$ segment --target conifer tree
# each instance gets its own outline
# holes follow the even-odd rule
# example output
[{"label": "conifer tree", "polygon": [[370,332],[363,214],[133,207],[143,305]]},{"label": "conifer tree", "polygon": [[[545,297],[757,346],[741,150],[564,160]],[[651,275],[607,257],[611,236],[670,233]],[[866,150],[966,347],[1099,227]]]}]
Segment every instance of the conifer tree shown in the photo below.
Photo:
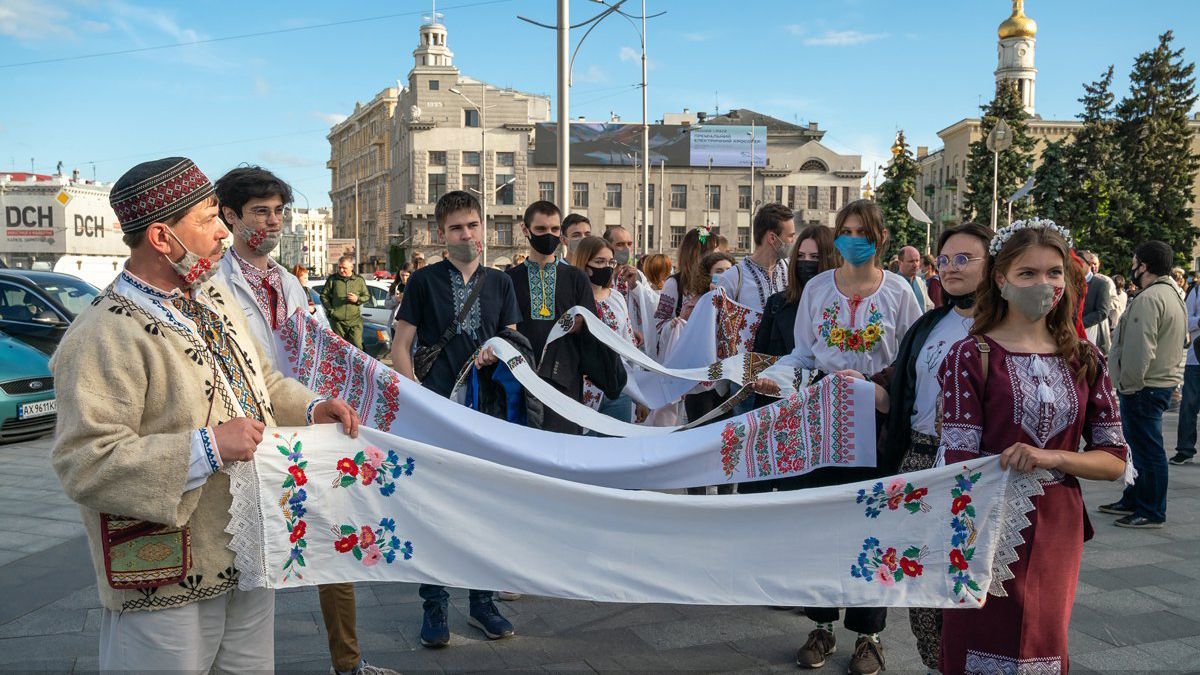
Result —
[{"label": "conifer tree", "polygon": [[895,141],[891,149],[892,159],[884,173],[885,180],[878,188],[876,199],[883,213],[885,226],[889,229],[889,257],[903,246],[910,245],[924,251],[926,246],[926,225],[912,219],[907,210],[908,198],[915,196],[917,179],[921,173],[902,130],[897,132]]},{"label": "conifer tree", "polygon": [[1196,102],[1194,63],[1185,63],[1182,49],[1172,50],[1173,32],[1168,31],[1159,37],[1159,43],[1155,48],[1138,56],[1130,76],[1130,92],[1116,107],[1116,136],[1119,149],[1121,176],[1125,187],[1138,199],[1140,206],[1125,230],[1129,244],[1136,245],[1149,240],[1161,240],[1171,245],[1179,262],[1188,266],[1197,233],[1191,222],[1194,180],[1200,160],[1191,150],[1192,135],[1187,116]]}]

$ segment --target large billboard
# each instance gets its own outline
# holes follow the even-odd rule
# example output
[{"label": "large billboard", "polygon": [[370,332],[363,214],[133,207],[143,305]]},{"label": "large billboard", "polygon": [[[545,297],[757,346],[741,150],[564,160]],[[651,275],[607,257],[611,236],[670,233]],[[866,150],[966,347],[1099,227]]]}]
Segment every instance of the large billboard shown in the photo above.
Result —
[{"label": "large billboard", "polygon": [[[753,127],[753,141],[750,127],[738,125],[699,125],[649,125],[649,153],[651,166],[658,166],[663,162],[672,167],[708,167],[710,160],[713,167],[764,167],[766,162],[767,136],[766,127]],[[590,123],[571,123],[570,128],[570,160],[573,166],[633,166],[640,158],[642,125],[638,124]],[[558,130],[556,123],[540,123],[536,126],[534,161],[536,165],[554,165],[557,161]]]},{"label": "large billboard", "polygon": [[2,245],[4,253],[69,254],[128,256],[129,250],[122,242],[120,226],[108,200],[108,192],[65,186],[52,185],[27,188],[12,186],[0,192],[0,221],[3,225],[4,236]]}]

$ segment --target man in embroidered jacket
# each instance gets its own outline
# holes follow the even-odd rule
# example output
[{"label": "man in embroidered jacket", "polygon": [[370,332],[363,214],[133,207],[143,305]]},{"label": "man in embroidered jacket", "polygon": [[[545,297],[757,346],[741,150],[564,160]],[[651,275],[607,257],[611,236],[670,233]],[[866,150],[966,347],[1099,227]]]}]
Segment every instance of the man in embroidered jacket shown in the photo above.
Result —
[{"label": "man in embroidered jacket", "polygon": [[[61,405],[52,462],[68,495],[81,506],[103,606],[99,665],[102,670],[226,671],[243,672],[273,670],[273,590],[237,591],[240,574],[263,573],[237,561],[229,548],[233,482],[254,481],[250,461],[267,425],[301,425],[311,422],[340,422],[348,434],[357,435],[357,415],[342,401],[320,399],[296,381],[285,379],[265,361],[228,289],[210,280],[227,231],[218,217],[211,183],[189,159],[175,157],[143,163],[128,171],[114,186],[110,199],[132,254],[122,274],[76,320],[57,349],[52,365]],[[250,507],[237,517],[255,516]]]},{"label": "man in embroidered jacket", "polygon": [[[219,263],[216,279],[231,290],[236,304],[241,308],[254,339],[267,363],[274,365],[272,334],[298,310],[307,310],[308,292],[298,279],[270,256],[281,238],[284,209],[293,202],[291,187],[269,171],[255,166],[234,168],[215,183],[221,219],[232,233],[232,245]],[[318,585],[320,604],[334,672],[358,675],[384,675],[395,672],[366,663],[359,647],[356,628],[356,599],[353,583]],[[323,317],[317,316],[318,322],[324,323]]]}]

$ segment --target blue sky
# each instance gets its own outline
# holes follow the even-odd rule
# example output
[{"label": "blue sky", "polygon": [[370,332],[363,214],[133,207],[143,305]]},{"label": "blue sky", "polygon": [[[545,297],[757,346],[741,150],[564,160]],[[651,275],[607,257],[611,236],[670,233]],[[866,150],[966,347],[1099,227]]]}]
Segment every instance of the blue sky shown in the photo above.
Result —
[{"label": "blue sky", "polygon": [[[188,154],[213,178],[241,162],[260,163],[291,181],[313,206],[328,204],[328,125],[409,72],[419,24],[431,8],[426,0],[327,2],[147,2],[143,0],[0,0],[0,170],[28,171],[31,156],[38,171],[51,172],[58,160],[90,177],[111,181],[136,162],[169,154]],[[757,0],[734,3],[717,0],[648,0],[649,12],[667,11],[649,22],[651,120],[669,111],[747,107],[793,122],[818,121],[834,150],[864,154],[864,169],[884,160],[896,129],[902,127],[914,145],[938,146],[937,131],[977,111],[979,102],[990,97],[996,58],[996,28],[1012,8],[1007,0]],[[1156,44],[1157,35],[1170,27],[1191,61],[1200,53],[1200,1],[1028,0],[1026,10],[1039,24],[1037,110],[1046,118],[1069,118],[1077,112],[1081,85],[1115,64],[1117,92],[1125,92],[1133,57]],[[462,73],[500,85],[551,95],[555,88],[554,32],[517,21],[518,14],[554,23],[554,3],[547,0],[441,0],[451,47]],[[614,15],[590,35],[576,62],[571,114],[640,121],[638,38],[631,24]],[[168,49],[32,65],[14,64],[397,14],[401,16]],[[573,22],[596,14],[599,4],[572,0]]]}]

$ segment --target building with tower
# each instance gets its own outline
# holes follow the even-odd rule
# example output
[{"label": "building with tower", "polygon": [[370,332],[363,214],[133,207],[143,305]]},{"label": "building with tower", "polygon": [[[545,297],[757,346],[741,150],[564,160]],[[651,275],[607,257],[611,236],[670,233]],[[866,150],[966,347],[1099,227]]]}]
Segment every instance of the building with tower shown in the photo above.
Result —
[{"label": "building with tower", "polygon": [[[966,195],[966,174],[971,145],[982,137],[980,118],[974,117],[959,120],[937,133],[944,146],[931,152],[927,146],[917,146],[915,158],[921,170],[915,198],[935,223],[933,236],[935,240],[942,227],[960,222],[962,205]],[[1026,14],[1024,0],[1012,0],[1011,14],[998,26],[998,63],[994,72],[996,85],[1014,80],[1025,110],[1033,117],[1026,122],[1029,134],[1038,142],[1033,152],[1035,168],[1040,165],[1042,152],[1048,142],[1060,141],[1074,134],[1083,124],[1076,119],[1060,120],[1044,120],[1036,111],[1036,79],[1035,52],[1037,32],[1037,23]],[[1200,114],[1191,119],[1193,152],[1200,155]],[[1193,224],[1200,229],[1200,209],[1193,203]],[[1200,196],[1200,175],[1194,193]]]}]

